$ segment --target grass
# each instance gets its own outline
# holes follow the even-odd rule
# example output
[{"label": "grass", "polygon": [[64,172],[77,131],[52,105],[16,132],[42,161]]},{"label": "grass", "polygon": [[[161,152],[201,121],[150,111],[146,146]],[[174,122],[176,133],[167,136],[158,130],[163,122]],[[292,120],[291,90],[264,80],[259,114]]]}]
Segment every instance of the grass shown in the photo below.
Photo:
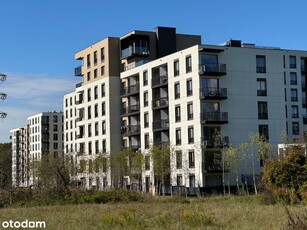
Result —
[{"label": "grass", "polygon": [[[135,229],[133,230],[144,229],[244,229],[280,229],[286,226],[287,222],[287,213],[285,208],[282,204],[266,205],[262,204],[259,196],[238,197],[232,196],[215,196],[200,199],[194,198],[183,199],[181,198],[159,197],[149,198],[141,202],[94,204],[30,207],[12,207],[0,209],[0,225],[4,221],[13,220],[17,221],[30,220],[38,220],[47,222],[47,229]],[[306,207],[302,205],[287,206],[289,212],[295,215],[305,212]]]}]

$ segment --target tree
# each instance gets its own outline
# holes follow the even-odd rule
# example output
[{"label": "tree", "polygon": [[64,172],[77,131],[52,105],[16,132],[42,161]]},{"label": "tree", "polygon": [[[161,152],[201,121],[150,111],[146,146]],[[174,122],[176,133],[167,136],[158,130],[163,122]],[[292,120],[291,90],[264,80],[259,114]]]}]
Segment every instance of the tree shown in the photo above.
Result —
[{"label": "tree", "polygon": [[285,152],[285,156],[278,160],[269,160],[265,165],[263,170],[262,181],[267,189],[275,196],[284,200],[294,202],[298,199],[304,199],[307,192],[307,157],[305,153],[305,148],[299,145],[292,145],[287,147]]},{"label": "tree", "polygon": [[42,156],[42,158],[38,163],[37,171],[37,175],[39,179],[38,186],[45,189],[50,190],[64,191],[67,190],[69,185],[70,179],[69,171],[70,167],[69,163],[60,158],[54,157],[52,153],[51,155],[50,153]]},{"label": "tree", "polygon": [[1,198],[1,190],[4,189],[8,189],[11,187],[12,183],[12,154],[11,143],[0,143],[0,200]]},{"label": "tree", "polygon": [[162,188],[162,192],[164,196],[165,192],[165,181],[170,175],[170,145],[168,144],[163,144],[159,145],[152,145],[150,151],[152,156],[153,162],[153,167],[154,173],[157,179],[156,183],[156,187]]}]

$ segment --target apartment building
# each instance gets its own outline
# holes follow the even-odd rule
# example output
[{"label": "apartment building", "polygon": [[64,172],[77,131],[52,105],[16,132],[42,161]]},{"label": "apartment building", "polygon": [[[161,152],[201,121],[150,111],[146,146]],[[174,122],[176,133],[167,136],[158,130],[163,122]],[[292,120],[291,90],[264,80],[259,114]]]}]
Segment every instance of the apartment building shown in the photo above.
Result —
[{"label": "apartment building", "polygon": [[13,151],[12,166],[12,176],[13,186],[20,186],[22,187],[35,186],[37,182],[37,177],[34,173],[33,168],[34,161],[40,161],[44,154],[51,154],[55,157],[64,159],[63,146],[63,112],[43,112],[27,117],[28,124],[19,128],[11,130],[12,147]]},{"label": "apartment building", "polygon": [[[307,52],[268,47],[259,47],[253,44],[244,44],[237,40],[231,40],[223,45],[218,46],[210,45],[196,45],[144,64],[121,73],[121,79],[125,88],[133,87],[140,90],[127,94],[125,90],[121,92],[122,108],[135,108],[129,112],[122,111],[123,124],[129,132],[123,132],[123,139],[126,146],[136,146],[147,158],[151,159],[149,148],[153,144],[157,145],[167,143],[171,145],[171,172],[169,185],[176,186],[183,185],[187,187],[219,187],[227,182],[231,185],[235,185],[236,181],[233,171],[222,167],[224,146],[230,144],[235,146],[247,141],[251,133],[259,133],[267,138],[270,143],[277,145],[280,141],[280,134],[285,131],[293,141],[306,130],[306,68]],[[254,170],[259,176],[261,170],[262,162],[257,155],[256,152],[249,151],[246,158],[240,166],[240,183],[252,184],[252,175]],[[151,185],[157,183],[152,167],[145,167],[142,180],[143,188],[148,191]],[[217,144],[216,134],[221,135]]]},{"label": "apartment building", "polygon": [[30,164],[29,159],[29,125],[25,125],[25,126],[15,129],[11,130],[12,150],[12,186],[15,187],[19,186],[20,187],[27,187],[30,185],[29,182],[29,173],[30,167],[29,169]]},{"label": "apartment building", "polygon": [[[119,185],[115,178],[111,178],[111,168],[96,169],[95,164],[95,159],[101,153],[107,154],[106,159],[110,153],[120,150],[124,146],[121,134],[122,130],[121,109],[121,105],[122,101],[120,95],[122,89],[128,94],[132,93],[137,89],[133,87],[133,83],[138,83],[137,79],[131,80],[129,88],[121,87],[120,72],[134,68],[145,63],[179,50],[196,44],[200,44],[200,36],[177,34],[175,28],[157,27],[154,32],[146,31],[133,31],[119,38],[108,37],[80,51],[75,54],[75,59],[82,61],[81,65],[75,69],[75,75],[82,77],[82,81],[76,85],[75,91],[64,96],[64,146],[65,152],[70,154],[72,163],[74,162],[73,178],[74,182],[88,189],[94,187],[101,189]],[[128,112],[134,106],[124,108]],[[167,44],[168,39],[172,40],[171,45]]]}]

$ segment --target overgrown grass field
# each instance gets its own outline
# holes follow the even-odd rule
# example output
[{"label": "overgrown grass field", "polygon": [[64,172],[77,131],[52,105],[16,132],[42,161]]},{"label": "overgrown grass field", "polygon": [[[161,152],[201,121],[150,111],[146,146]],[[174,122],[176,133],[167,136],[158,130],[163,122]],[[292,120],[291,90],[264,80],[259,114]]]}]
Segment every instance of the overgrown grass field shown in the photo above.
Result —
[{"label": "overgrown grass field", "polygon": [[[48,229],[135,229],[225,229],[280,229],[286,226],[288,217],[286,211],[285,206],[281,204],[267,205],[263,204],[261,196],[214,196],[205,198],[180,198],[162,197],[146,198],[142,201],[99,204],[58,205],[50,206],[24,207],[10,207],[0,209],[0,229],[3,222],[11,220],[18,221],[28,220],[31,221],[45,221]],[[306,206],[299,205],[287,206],[291,214],[301,214],[305,212]]]}]

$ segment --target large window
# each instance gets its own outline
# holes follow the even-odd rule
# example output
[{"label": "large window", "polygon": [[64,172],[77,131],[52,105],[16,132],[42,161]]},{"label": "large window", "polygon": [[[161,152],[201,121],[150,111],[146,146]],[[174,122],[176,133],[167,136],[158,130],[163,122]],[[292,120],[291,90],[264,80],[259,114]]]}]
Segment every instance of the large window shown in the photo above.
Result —
[{"label": "large window", "polygon": [[176,167],[177,169],[181,169],[182,167],[182,151],[181,150],[177,150],[176,153]]},{"label": "large window", "polygon": [[265,140],[269,140],[269,130],[268,125],[259,125],[259,135],[265,138],[267,139]]},{"label": "large window", "polygon": [[147,132],[144,137],[145,147],[147,150],[149,147],[149,135]]},{"label": "large window", "polygon": [[179,60],[175,60],[174,63],[174,76],[178,76],[179,74]]},{"label": "large window", "polygon": [[297,105],[293,105],[292,104],[291,109],[292,118],[298,118],[299,117],[298,112],[298,106]]},{"label": "large window", "polygon": [[144,112],[144,128],[150,127],[149,126],[149,115],[147,111],[145,114]]},{"label": "large window", "polygon": [[266,79],[260,78],[258,78],[257,81],[257,96],[267,96],[267,92]]},{"label": "large window", "polygon": [[293,85],[297,85],[297,76],[296,72],[291,72],[290,75],[290,84]]},{"label": "large window", "polygon": [[176,145],[181,145],[181,129],[179,128],[178,129],[177,128],[175,132],[176,136]]},{"label": "large window", "polygon": [[190,144],[194,143],[194,130],[193,126],[189,126],[191,127],[188,127],[188,143]]},{"label": "large window", "polygon": [[189,168],[194,168],[195,166],[195,155],[194,150],[189,150],[188,154],[189,162]]},{"label": "large window", "polygon": [[100,52],[101,56],[100,54],[101,60],[101,62],[104,62],[105,57],[104,52],[104,48],[101,48]]},{"label": "large window", "polygon": [[295,102],[298,101],[298,96],[297,89],[291,89],[291,101]]},{"label": "large window", "polygon": [[149,72],[145,71],[143,73],[143,86],[147,86],[148,84],[148,73]]},{"label": "large window", "polygon": [[190,80],[187,80],[186,86],[187,90],[187,96],[191,96],[193,93],[192,83],[192,79],[188,79]]},{"label": "large window", "polygon": [[268,109],[267,102],[258,102],[258,119],[268,119]]},{"label": "large window", "polygon": [[102,134],[106,134],[106,121],[102,121]]},{"label": "large window", "polygon": [[266,60],[265,56],[259,55],[257,55],[256,58],[256,72],[259,73],[266,73]]},{"label": "large window", "polygon": [[91,64],[90,59],[90,54],[88,54],[87,57],[87,67],[89,68]]},{"label": "large window", "polygon": [[186,57],[186,73],[193,71],[192,70],[192,63],[191,56],[187,56],[189,57]]},{"label": "large window", "polygon": [[296,68],[296,56],[289,56],[289,68]]},{"label": "large window", "polygon": [[292,122],[292,131],[293,135],[299,135],[299,122]]},{"label": "large window", "polygon": [[193,102],[192,104],[191,102],[187,104],[187,116],[188,120],[192,120],[193,118]]},{"label": "large window", "polygon": [[180,97],[180,83],[176,82],[178,83],[175,83],[174,88],[174,92],[175,96],[174,94],[175,99],[179,99]]},{"label": "large window", "polygon": [[148,91],[144,92],[144,107],[147,107],[148,105],[148,92],[146,92]]},{"label": "large window", "polygon": [[97,63],[97,51],[95,51],[94,54],[94,65],[98,64]]},{"label": "large window", "polygon": [[181,114],[180,105],[176,105],[178,106],[175,106],[175,122],[180,122],[181,120]]},{"label": "large window", "polygon": [[87,91],[87,100],[90,101],[91,101],[91,89],[90,87]]}]

